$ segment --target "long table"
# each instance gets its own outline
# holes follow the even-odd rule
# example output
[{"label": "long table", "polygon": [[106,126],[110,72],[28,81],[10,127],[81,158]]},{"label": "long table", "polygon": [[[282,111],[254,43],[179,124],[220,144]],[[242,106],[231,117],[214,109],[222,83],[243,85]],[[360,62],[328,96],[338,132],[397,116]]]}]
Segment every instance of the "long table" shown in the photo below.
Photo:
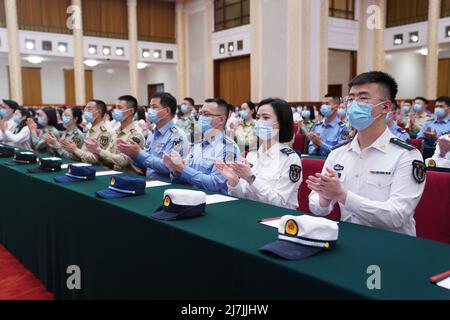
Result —
[{"label": "long table", "polygon": [[[277,230],[257,223],[261,219],[300,213],[291,210],[245,200],[208,205],[204,216],[196,219],[168,222],[156,221],[148,217],[161,205],[164,189],[185,187],[178,186],[148,188],[144,196],[106,201],[95,197],[94,193],[109,186],[110,177],[105,176],[89,182],[59,185],[52,179],[64,173],[30,174],[25,171],[33,165],[11,167],[3,164],[10,159],[0,159],[0,242],[42,281],[57,299],[450,299],[450,292],[427,282],[430,277],[450,269],[450,246],[443,244],[358,225],[341,223],[338,244],[334,250],[300,261],[287,261],[259,253],[258,248],[277,239]],[[81,271],[81,290],[71,290],[67,288],[68,266],[77,265]],[[381,290],[371,290],[367,288],[368,266],[377,265],[381,271]]]}]

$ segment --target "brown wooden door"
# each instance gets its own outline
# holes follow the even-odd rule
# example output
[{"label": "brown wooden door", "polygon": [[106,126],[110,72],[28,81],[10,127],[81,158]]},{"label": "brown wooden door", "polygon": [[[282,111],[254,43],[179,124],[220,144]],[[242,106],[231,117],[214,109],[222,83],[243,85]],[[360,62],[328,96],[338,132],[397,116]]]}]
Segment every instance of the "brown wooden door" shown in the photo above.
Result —
[{"label": "brown wooden door", "polygon": [[42,104],[42,98],[41,75],[41,68],[23,67],[22,70],[22,79],[23,101],[24,105],[31,105]]},{"label": "brown wooden door", "polygon": [[216,60],[214,64],[214,76],[215,96],[223,98],[229,103],[235,105],[240,105],[251,98],[251,89],[250,66],[250,56],[239,57],[221,60]]},{"label": "brown wooden door", "polygon": [[[75,90],[74,69],[64,69],[65,89],[65,103],[68,105],[75,105]],[[93,99],[93,85],[92,70],[85,70],[85,87],[86,101]]]},{"label": "brown wooden door", "polygon": [[441,59],[439,60],[438,73],[438,96],[449,96],[450,94],[450,59]]}]

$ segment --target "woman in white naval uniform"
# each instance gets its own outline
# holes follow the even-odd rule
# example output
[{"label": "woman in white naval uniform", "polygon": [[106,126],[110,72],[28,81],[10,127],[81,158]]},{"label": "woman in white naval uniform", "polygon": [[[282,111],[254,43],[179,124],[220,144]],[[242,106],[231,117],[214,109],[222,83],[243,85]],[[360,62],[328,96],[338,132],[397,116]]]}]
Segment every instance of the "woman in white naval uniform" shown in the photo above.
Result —
[{"label": "woman in white naval uniform", "polygon": [[216,160],[216,166],[219,171],[228,181],[228,189],[229,195],[292,209],[298,209],[298,193],[302,178],[302,170],[300,157],[287,144],[292,138],[294,131],[292,112],[286,101],[279,99],[268,99],[261,102],[258,109],[258,120],[255,126],[256,133],[260,140],[260,146],[258,150],[250,150],[244,162],[225,163],[221,160]]}]

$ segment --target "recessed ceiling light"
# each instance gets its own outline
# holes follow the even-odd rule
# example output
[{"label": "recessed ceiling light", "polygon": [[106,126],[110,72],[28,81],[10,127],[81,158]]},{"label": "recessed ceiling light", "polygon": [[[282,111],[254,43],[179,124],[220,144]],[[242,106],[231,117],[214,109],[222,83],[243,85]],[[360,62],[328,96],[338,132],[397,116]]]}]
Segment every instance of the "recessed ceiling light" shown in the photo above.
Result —
[{"label": "recessed ceiling light", "polygon": [[410,43],[417,43],[419,40],[419,36],[418,32],[413,32],[411,33],[410,34]]},{"label": "recessed ceiling light", "polygon": [[427,56],[428,54],[428,48],[425,47],[425,48],[420,49],[419,52],[421,55]]},{"label": "recessed ceiling light", "polygon": [[35,64],[39,64],[43,62],[44,60],[44,58],[39,56],[30,56],[25,59],[30,63]]},{"label": "recessed ceiling light", "polygon": [[160,50],[156,50],[153,52],[153,56],[155,59],[159,59],[161,56],[161,52]]},{"label": "recessed ceiling light", "polygon": [[97,52],[97,46],[93,45],[90,45],[88,49],[88,53],[92,55],[95,55]]},{"label": "recessed ceiling light", "polygon": [[220,44],[219,48],[219,52],[220,54],[224,54],[225,52],[225,44]]},{"label": "recessed ceiling light", "polygon": [[145,58],[149,58],[150,56],[150,51],[146,49],[145,48],[142,52],[142,56]]},{"label": "recessed ceiling light", "polygon": [[115,52],[117,56],[123,56],[124,54],[124,49],[120,47],[118,48],[117,48]]},{"label": "recessed ceiling light", "polygon": [[394,38],[394,45],[399,45],[403,44],[403,34],[397,34],[399,35],[395,35]]},{"label": "recessed ceiling light", "polygon": [[93,67],[97,66],[100,62],[97,60],[92,60],[88,59],[90,60],[86,60],[85,59],[84,64],[89,67]]},{"label": "recessed ceiling light", "polygon": [[29,50],[34,50],[35,48],[35,41],[33,40],[26,40],[25,45],[26,49]]},{"label": "recessed ceiling light", "polygon": [[229,52],[233,52],[234,50],[234,44],[235,43],[232,42],[228,43],[228,50]]},{"label": "recessed ceiling light", "polygon": [[111,48],[109,46],[105,46],[102,51],[103,55],[107,56],[111,54]]},{"label": "recessed ceiling light", "polygon": [[67,51],[67,44],[65,43],[59,43],[58,46],[58,51],[62,53],[66,53]]}]

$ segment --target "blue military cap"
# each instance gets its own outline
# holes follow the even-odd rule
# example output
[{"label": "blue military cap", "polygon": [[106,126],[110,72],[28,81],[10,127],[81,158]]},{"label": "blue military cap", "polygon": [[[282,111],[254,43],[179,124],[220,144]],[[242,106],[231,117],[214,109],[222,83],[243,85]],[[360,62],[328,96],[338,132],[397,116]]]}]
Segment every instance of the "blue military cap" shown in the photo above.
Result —
[{"label": "blue military cap", "polygon": [[157,209],[151,217],[158,220],[180,220],[200,216],[205,212],[206,198],[206,194],[200,191],[170,189],[165,191],[163,201],[163,206]]},{"label": "blue military cap", "polygon": [[127,177],[122,177],[117,175],[112,177],[108,189],[96,192],[97,196],[104,199],[113,199],[142,195],[145,193],[146,184],[145,180]]},{"label": "blue military cap", "polygon": [[96,177],[96,168],[93,166],[85,166],[69,165],[66,174],[63,176],[58,177],[54,178],[55,181],[59,183],[83,182],[86,181],[94,180]]}]

